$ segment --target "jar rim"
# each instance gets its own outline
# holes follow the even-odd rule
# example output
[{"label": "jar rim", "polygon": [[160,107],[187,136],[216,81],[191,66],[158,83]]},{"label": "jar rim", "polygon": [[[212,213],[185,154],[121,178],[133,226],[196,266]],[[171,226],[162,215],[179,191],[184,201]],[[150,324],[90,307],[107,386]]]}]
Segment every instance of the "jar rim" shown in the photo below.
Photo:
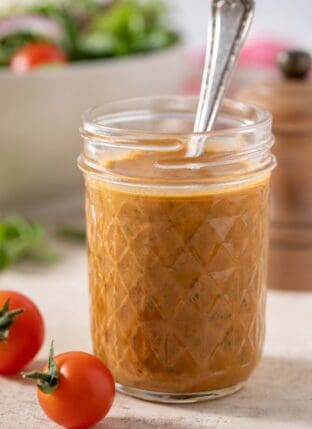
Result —
[{"label": "jar rim", "polygon": [[[82,118],[83,125],[81,131],[82,134],[87,133],[100,136],[115,135],[124,135],[126,132],[130,137],[137,138],[158,139],[171,138],[184,138],[201,137],[205,138],[213,136],[223,136],[245,132],[253,132],[260,128],[271,128],[272,124],[272,116],[270,112],[258,105],[239,101],[227,98],[223,102],[222,109],[226,109],[233,108],[237,111],[244,112],[253,111],[256,118],[254,121],[247,121],[240,126],[218,129],[208,132],[193,132],[147,131],[142,129],[130,128],[103,124],[101,121],[111,119],[112,122],[116,122],[119,115],[132,112],[137,114],[137,110],[131,109],[131,106],[142,104],[142,109],[152,108],[155,103],[167,102],[171,103],[176,102],[178,106],[186,103],[197,105],[198,96],[168,95],[162,95],[160,96],[140,97],[124,99],[113,101],[106,104],[92,107],[88,109],[83,113]],[[113,115],[110,112],[117,110]],[[129,106],[128,110],[124,109]],[[195,117],[195,109],[194,111],[194,119]]]},{"label": "jar rim", "polygon": [[[277,164],[271,150],[274,140],[271,130],[271,114],[263,108],[233,100],[225,99],[222,106],[216,128],[211,132],[198,133],[186,132],[193,126],[197,104],[197,97],[183,96],[159,96],[157,97],[143,97],[109,103],[103,107],[90,109],[84,114],[81,134],[84,140],[84,150],[78,161],[78,165],[83,172],[106,182],[123,186],[155,188],[197,188],[203,186],[229,186],[233,181],[237,184],[267,176]],[[167,132],[177,128],[185,132]],[[122,160],[130,159],[131,163],[122,164]],[[137,164],[141,159],[145,160],[143,164]],[[125,127],[115,127],[116,123]],[[144,128],[137,130],[138,124]]]}]

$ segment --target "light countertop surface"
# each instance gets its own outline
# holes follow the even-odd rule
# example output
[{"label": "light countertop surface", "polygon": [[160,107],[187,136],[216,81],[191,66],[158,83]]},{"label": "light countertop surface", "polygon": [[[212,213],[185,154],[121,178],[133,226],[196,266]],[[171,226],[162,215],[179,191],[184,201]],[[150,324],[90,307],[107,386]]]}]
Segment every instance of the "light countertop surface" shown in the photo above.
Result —
[{"label": "light countertop surface", "polygon": [[[118,394],[113,407],[106,419],[96,426],[97,429],[214,429],[218,428],[227,429],[311,429],[312,425],[312,293],[295,293],[269,292],[267,310],[267,332],[264,356],[259,367],[243,390],[229,397],[199,404],[183,405],[158,405],[134,399]],[[87,280],[87,272],[85,250],[82,245],[69,243],[56,243],[62,255],[61,260],[53,265],[43,266],[25,266],[0,274],[0,288],[18,290],[30,296],[41,309],[46,321],[46,340],[43,348],[35,360],[30,364],[29,368],[40,368],[46,361],[50,340],[54,339],[56,352],[75,350],[91,351],[89,332]],[[0,376],[0,429],[48,429],[57,427],[45,417],[36,400],[36,387],[30,382],[21,380],[19,376],[5,378]]]}]

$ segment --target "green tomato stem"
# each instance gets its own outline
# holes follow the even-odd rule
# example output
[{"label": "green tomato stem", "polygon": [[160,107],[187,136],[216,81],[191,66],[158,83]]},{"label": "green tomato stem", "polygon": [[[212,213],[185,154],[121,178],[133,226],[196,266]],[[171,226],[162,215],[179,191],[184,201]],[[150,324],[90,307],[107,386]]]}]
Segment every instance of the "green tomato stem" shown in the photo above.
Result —
[{"label": "green tomato stem", "polygon": [[52,341],[50,349],[48,364],[48,368],[47,372],[34,371],[28,372],[23,372],[22,375],[23,378],[33,379],[38,381],[37,385],[38,389],[42,391],[43,393],[48,394],[53,393],[57,388],[59,383],[60,377],[60,373],[56,361],[54,353],[53,341]]},{"label": "green tomato stem", "polygon": [[9,308],[9,298],[4,304],[1,310],[0,311],[0,342],[3,341],[7,340],[9,333],[9,328],[14,324],[16,320],[16,316],[17,316],[25,311],[23,308],[11,310]]}]

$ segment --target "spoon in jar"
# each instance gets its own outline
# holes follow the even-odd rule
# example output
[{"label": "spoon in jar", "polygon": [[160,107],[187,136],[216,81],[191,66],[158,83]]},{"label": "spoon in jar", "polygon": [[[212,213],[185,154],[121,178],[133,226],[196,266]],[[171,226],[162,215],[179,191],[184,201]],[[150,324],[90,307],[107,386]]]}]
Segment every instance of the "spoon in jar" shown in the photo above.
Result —
[{"label": "spoon in jar", "polygon": [[[195,120],[194,129],[194,133],[208,132],[213,129],[222,101],[240,52],[249,30],[253,17],[255,9],[255,0],[212,0],[211,7],[211,21],[209,25],[205,63],[198,106]],[[204,138],[199,138],[189,150],[188,156],[198,156],[202,153],[204,144]]]}]

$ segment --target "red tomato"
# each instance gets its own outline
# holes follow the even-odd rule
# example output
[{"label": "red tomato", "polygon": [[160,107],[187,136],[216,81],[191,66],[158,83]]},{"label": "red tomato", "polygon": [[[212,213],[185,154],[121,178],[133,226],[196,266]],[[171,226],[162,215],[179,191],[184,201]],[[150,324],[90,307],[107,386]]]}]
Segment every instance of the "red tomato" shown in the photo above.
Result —
[{"label": "red tomato", "polygon": [[[0,340],[0,374],[11,374],[19,371],[29,362],[30,362],[40,349],[43,342],[44,334],[44,324],[43,319],[39,310],[31,300],[18,292],[0,290],[0,312],[7,301],[9,305],[9,311],[20,309],[24,309],[23,313],[17,315],[12,318],[12,324],[6,329],[3,327],[5,322],[4,317],[0,317],[0,333],[6,337]],[[3,325],[1,329],[1,321]]]},{"label": "red tomato", "polygon": [[26,72],[39,66],[53,64],[62,63],[66,62],[66,56],[64,52],[57,46],[47,42],[33,42],[23,46],[23,47],[15,52],[11,59],[11,69],[16,72]]},{"label": "red tomato", "polygon": [[[58,377],[55,390],[47,393],[38,388],[37,394],[39,402],[43,410],[49,418],[60,425],[70,429],[75,429],[88,428],[98,422],[106,416],[112,405],[115,394],[115,387],[113,378],[110,372],[102,362],[96,357],[87,353],[81,352],[66,352],[55,357],[55,362],[57,367]],[[43,370],[43,373],[48,373],[49,369],[46,365]]]}]

